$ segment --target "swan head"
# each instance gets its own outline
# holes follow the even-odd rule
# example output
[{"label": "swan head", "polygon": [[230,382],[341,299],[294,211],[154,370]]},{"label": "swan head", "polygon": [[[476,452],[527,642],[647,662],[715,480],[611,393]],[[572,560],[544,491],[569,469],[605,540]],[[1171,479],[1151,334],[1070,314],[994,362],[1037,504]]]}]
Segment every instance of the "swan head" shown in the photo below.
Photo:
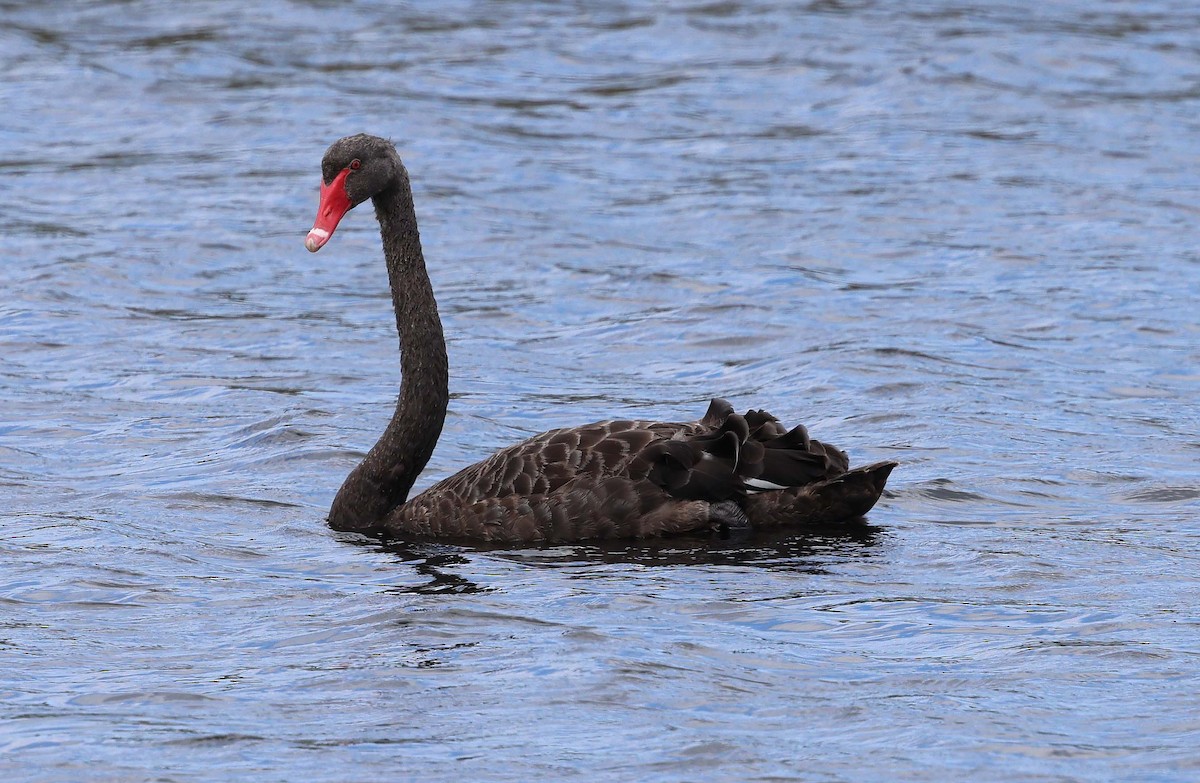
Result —
[{"label": "swan head", "polygon": [[326,244],[341,220],[349,210],[384,190],[396,180],[403,168],[394,145],[386,139],[366,134],[358,134],[340,139],[331,145],[322,159],[322,180],[316,220],[305,241],[306,248],[313,253]]}]

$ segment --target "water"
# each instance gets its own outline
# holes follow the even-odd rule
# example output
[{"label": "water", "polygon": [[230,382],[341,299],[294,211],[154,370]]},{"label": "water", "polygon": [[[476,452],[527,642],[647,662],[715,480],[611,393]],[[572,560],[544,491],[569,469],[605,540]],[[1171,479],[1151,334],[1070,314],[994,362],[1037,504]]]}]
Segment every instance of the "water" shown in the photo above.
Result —
[{"label": "water", "polygon": [[[179,3],[0,3],[0,205],[4,216],[0,348],[0,770],[29,781],[224,780],[737,781],[1194,780],[1200,777],[1200,482],[1197,141],[1200,136],[1200,10],[1185,2],[525,3]],[[444,436],[420,487],[528,433],[611,416],[696,417],[714,393],[800,421],[865,461],[901,461],[868,527],[834,535],[483,552],[452,546],[401,547],[328,531],[322,519],[337,485],[389,417],[398,370],[375,221],[358,209],[317,257],[301,245],[315,212],[319,157],[330,141],[358,130],[392,136],[412,171],[422,232],[450,343],[453,398]]]}]

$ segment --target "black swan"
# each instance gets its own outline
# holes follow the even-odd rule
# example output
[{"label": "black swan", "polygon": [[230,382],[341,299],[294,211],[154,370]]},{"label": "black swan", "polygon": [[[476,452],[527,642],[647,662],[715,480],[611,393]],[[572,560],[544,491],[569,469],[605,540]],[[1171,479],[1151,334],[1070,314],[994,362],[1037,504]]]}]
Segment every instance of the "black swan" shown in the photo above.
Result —
[{"label": "black swan", "polygon": [[803,425],[788,429],[763,410],[738,415],[725,400],[713,399],[704,417],[688,424],[617,420],[549,431],[504,449],[407,499],[410,489],[429,460],[442,429],[448,403],[448,368],[443,332],[421,246],[408,174],[392,143],[363,133],[334,142],[322,159],[322,182],[317,218],[305,241],[313,253],[326,243],[347,211],[371,198],[379,222],[401,348],[401,384],[395,412],[379,440],[343,483],[333,502],[328,519],[332,528],[421,540],[437,539],[503,543],[545,543],[685,533],[727,532],[732,528],[835,524],[859,518],[875,504],[895,463],[889,461],[850,470],[845,452],[810,438]]}]

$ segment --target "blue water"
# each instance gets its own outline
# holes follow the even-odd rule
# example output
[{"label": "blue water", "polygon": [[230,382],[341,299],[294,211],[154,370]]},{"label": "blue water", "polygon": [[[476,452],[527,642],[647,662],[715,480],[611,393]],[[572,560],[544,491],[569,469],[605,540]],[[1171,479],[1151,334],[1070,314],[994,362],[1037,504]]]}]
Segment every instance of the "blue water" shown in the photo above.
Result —
[{"label": "blue water", "polygon": [[[1200,413],[1200,261],[1195,228],[1200,215],[1200,9],[1188,2],[640,3],[180,3],[0,3],[0,212],[4,217],[0,315],[0,772],[20,781],[436,780],[507,781],[1190,781],[1200,778]],[[402,547],[329,531],[323,519],[334,491],[389,418],[397,381],[396,339],[373,216],[357,209],[317,257],[302,247],[315,212],[320,156],[333,139],[362,130],[394,138],[412,174],[423,240],[450,343],[452,403],[444,435],[419,488],[525,435],[607,417],[695,418],[713,395],[772,411],[847,449],[855,462],[901,461],[867,526],[839,536],[803,535],[484,552],[453,546]]]}]

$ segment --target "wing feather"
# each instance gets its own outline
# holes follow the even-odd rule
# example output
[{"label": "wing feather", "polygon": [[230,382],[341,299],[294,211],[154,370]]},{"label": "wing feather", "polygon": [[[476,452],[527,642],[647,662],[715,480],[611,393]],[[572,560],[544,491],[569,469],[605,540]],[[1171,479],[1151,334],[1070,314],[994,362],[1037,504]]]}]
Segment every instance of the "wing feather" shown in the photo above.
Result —
[{"label": "wing feather", "polygon": [[848,461],[844,452],[810,438],[803,425],[787,430],[773,415],[758,409],[739,416],[726,401],[715,398],[700,421],[683,423],[616,420],[548,431],[500,451],[438,483],[395,510],[387,526],[398,533],[438,538],[457,537],[500,542],[581,540],[585,538],[634,537],[713,529],[743,514],[753,526],[781,524],[789,515],[807,519],[868,508],[881,493],[887,470],[875,465],[871,474],[847,474]]}]

